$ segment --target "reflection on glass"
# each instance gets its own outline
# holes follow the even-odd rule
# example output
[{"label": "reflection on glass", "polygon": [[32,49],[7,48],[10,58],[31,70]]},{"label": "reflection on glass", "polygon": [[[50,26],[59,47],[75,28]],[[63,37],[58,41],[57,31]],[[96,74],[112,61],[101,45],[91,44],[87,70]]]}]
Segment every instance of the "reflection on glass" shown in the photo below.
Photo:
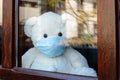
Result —
[{"label": "reflection on glass", "polygon": [[[97,17],[96,4],[96,0],[20,0],[19,2],[20,7],[19,8],[20,12],[19,19],[19,53],[22,57],[22,67],[27,68],[43,70],[59,72],[64,73],[76,74],[83,75],[95,76],[95,72],[92,68],[93,68],[94,68],[97,73]],[[88,64],[86,62],[83,56],[87,59],[88,63]],[[63,42],[59,43],[63,39],[64,45],[63,47]],[[86,68],[89,65],[91,68]],[[60,46],[56,45],[58,42]],[[55,45],[51,45],[55,43],[57,43]],[[76,53],[75,49],[76,50],[78,51]],[[48,12],[50,13],[45,13]],[[81,53],[82,55],[79,54]]]},{"label": "reflection on glass", "polygon": [[1,65],[2,53],[2,0],[0,0],[0,63]]}]

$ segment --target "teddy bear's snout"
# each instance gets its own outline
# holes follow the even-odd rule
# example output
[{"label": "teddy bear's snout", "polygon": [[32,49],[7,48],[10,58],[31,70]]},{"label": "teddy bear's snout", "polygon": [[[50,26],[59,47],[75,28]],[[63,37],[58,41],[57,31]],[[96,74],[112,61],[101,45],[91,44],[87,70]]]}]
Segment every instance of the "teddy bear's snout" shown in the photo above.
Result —
[{"label": "teddy bear's snout", "polygon": [[35,44],[35,46],[40,52],[48,57],[54,57],[62,55],[64,52],[66,47],[64,43],[65,38],[63,37],[56,36],[52,36],[50,37],[44,38],[39,41]]}]

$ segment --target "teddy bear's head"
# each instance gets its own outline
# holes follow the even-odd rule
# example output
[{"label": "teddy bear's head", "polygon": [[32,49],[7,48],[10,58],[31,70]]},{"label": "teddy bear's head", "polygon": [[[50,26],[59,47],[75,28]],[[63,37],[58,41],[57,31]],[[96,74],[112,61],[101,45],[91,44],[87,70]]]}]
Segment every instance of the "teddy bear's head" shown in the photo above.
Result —
[{"label": "teddy bear's head", "polygon": [[32,41],[34,46],[38,49],[39,49],[39,51],[49,57],[55,57],[63,54],[65,50],[66,46],[65,48],[64,40],[66,39],[66,31],[65,24],[66,20],[64,19],[62,19],[61,15],[56,14],[56,13],[51,12],[47,12],[38,17],[33,17],[27,20],[25,24],[24,29],[26,35],[31,38]]}]

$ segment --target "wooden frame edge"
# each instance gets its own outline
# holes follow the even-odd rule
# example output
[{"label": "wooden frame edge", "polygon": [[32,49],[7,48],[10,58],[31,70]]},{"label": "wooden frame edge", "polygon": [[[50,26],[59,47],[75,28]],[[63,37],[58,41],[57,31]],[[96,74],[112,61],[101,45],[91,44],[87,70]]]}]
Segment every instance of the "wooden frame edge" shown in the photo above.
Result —
[{"label": "wooden frame edge", "polygon": [[120,0],[116,0],[115,4],[116,3],[115,9],[116,7],[115,11],[116,9],[116,39],[117,37],[116,41],[117,45],[116,44],[117,50],[118,55],[116,60],[117,62],[117,69],[116,67],[117,71],[117,79],[120,80]]},{"label": "wooden frame edge", "polygon": [[97,1],[98,7],[98,79],[101,80],[117,80],[117,68],[116,70],[117,64],[117,60],[116,62],[117,56],[117,51],[116,44],[117,46],[116,39],[116,22],[115,17],[116,19],[115,8],[115,0],[99,0]]},{"label": "wooden frame edge", "polygon": [[[99,38],[98,37],[99,45],[98,43],[99,53],[99,72],[98,76],[99,80],[116,80],[117,73],[116,66],[117,68],[117,63],[116,61],[117,57],[116,42],[116,36],[115,13],[115,1],[113,0],[98,0],[98,10],[99,8],[98,12],[101,12],[98,15],[98,22],[99,30],[98,34]],[[16,26],[15,20],[16,15],[13,14],[16,14],[12,12],[15,12],[15,6],[14,4],[15,0],[4,0],[4,9],[6,9],[6,11],[3,12],[6,14],[3,14],[4,18],[7,18],[3,20],[3,26],[5,26],[5,29],[3,30],[7,29],[7,31],[3,32],[4,39],[2,40],[4,41],[3,44],[3,63],[1,68],[0,69],[0,78],[10,78],[11,75],[12,79],[16,77],[17,78],[21,78],[16,80],[23,80],[30,79],[32,80],[44,78],[40,76],[42,75],[33,75],[27,72],[28,71],[34,71],[32,70],[28,70],[20,68],[16,68],[16,63],[11,61],[15,60],[15,56],[13,58],[13,54],[14,56],[15,54],[15,50],[12,49],[12,41],[16,40],[14,39],[16,38],[12,38],[15,36],[15,32],[13,32],[12,28],[15,29],[15,24]],[[5,23],[7,20],[8,17],[9,22],[7,23]],[[91,80],[98,79],[96,78],[91,78]],[[8,46],[6,46],[5,48],[6,43],[10,45]],[[11,12],[8,14],[7,10]],[[39,71],[35,71],[36,74]],[[8,31],[10,33],[5,33]],[[14,43],[14,47],[15,45],[17,43]],[[87,79],[90,80],[90,77]],[[7,38],[8,36],[10,38]],[[106,40],[109,39],[109,41]],[[46,78],[45,76],[44,80]],[[87,80],[86,77],[85,80]],[[107,24],[102,24],[105,23]],[[112,36],[113,38],[110,37]],[[24,72],[19,72],[22,71]],[[8,26],[9,24],[9,28]],[[5,36],[6,38],[4,38]],[[109,29],[110,28],[112,29]],[[106,31],[108,32],[105,32]],[[67,76],[66,77],[67,79]]]},{"label": "wooden frame edge", "polygon": [[[0,65],[0,73],[3,73],[1,76],[0,77],[1,78],[5,79],[6,78],[10,78],[8,79],[15,80],[13,79],[17,80],[15,79],[20,80],[26,80],[30,79],[31,80],[36,80],[41,79],[44,80],[42,79],[47,80],[57,80],[55,79],[60,80],[58,79],[63,80],[97,80],[97,77],[85,76],[77,75],[69,74],[61,73],[51,72],[45,71],[35,70],[27,69],[16,67],[15,67],[11,69],[2,68]],[[2,72],[7,72],[7,74],[4,73]]]}]

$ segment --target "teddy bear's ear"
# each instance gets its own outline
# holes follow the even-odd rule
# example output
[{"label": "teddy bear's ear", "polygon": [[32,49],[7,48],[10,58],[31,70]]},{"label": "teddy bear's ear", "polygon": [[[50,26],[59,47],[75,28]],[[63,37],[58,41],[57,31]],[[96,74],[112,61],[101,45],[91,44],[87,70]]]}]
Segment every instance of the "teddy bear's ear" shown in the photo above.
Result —
[{"label": "teddy bear's ear", "polygon": [[30,18],[25,22],[24,29],[25,34],[29,37],[31,37],[31,33],[32,27],[36,24],[37,20],[37,17],[32,17]]},{"label": "teddy bear's ear", "polygon": [[[66,36],[68,38],[77,37],[78,35],[78,23],[76,18],[72,15],[68,13],[64,13],[61,15],[62,19],[62,20],[65,25],[67,31]],[[71,33],[75,33],[73,34],[71,36]]]}]

